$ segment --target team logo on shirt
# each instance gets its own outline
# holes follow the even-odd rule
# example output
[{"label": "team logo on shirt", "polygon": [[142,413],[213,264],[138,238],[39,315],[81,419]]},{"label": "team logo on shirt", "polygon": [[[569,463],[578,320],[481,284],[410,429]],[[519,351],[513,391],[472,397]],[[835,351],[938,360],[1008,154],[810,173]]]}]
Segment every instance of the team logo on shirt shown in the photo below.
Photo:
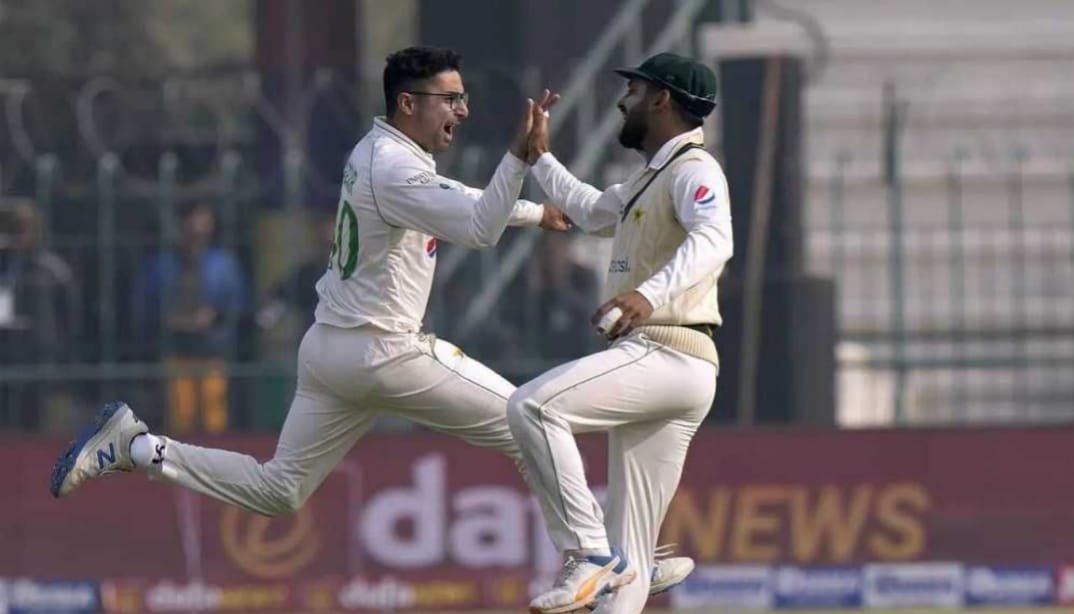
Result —
[{"label": "team logo on shirt", "polygon": [[429,258],[434,258],[437,253],[438,243],[436,238],[429,238],[425,246],[425,252]]},{"label": "team logo on shirt", "polygon": [[706,186],[702,185],[695,191],[694,198],[695,206],[698,208],[704,208],[713,205],[716,197],[715,193]]}]

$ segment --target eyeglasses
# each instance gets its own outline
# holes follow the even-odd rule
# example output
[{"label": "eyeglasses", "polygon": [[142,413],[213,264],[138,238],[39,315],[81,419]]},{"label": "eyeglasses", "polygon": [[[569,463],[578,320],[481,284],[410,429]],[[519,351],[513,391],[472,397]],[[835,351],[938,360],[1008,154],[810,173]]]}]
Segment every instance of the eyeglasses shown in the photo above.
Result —
[{"label": "eyeglasses", "polygon": [[429,92],[409,91],[408,93],[412,95],[440,97],[447,99],[452,110],[457,110],[461,107],[468,106],[469,100],[469,92],[453,92],[445,93]]}]

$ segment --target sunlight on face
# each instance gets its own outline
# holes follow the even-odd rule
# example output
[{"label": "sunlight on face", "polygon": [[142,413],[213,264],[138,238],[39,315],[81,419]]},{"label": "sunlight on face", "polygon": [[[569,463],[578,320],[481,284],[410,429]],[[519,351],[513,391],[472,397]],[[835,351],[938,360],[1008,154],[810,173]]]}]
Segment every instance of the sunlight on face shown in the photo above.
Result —
[{"label": "sunlight on face", "polygon": [[[442,152],[448,149],[453,139],[456,126],[468,117],[469,110],[466,104],[456,103],[454,106],[449,98],[443,96],[417,95],[414,98],[414,121],[417,143],[432,153]],[[460,73],[456,71],[445,71],[419,83],[412,90],[430,94],[460,94],[465,92]]]}]

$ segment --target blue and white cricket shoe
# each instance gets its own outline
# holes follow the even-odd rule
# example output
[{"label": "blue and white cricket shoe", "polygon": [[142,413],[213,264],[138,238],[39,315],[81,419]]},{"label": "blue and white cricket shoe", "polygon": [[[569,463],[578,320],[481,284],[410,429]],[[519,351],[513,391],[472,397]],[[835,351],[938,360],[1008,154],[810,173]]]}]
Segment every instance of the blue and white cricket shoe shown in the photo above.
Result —
[{"label": "blue and white cricket shoe", "polygon": [[116,401],[104,406],[92,424],[87,425],[56,462],[51,475],[50,488],[52,495],[57,498],[65,496],[87,480],[120,471],[132,471],[134,467],[129,450],[131,441],[135,436],[148,432],[148,426],[136,417],[130,407],[124,403]]}]

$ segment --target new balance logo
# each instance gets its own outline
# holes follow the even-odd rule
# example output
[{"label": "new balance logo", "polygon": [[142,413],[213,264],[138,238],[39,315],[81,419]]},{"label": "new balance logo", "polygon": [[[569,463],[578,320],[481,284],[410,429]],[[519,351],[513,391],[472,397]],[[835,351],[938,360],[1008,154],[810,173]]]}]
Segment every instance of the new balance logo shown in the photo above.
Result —
[{"label": "new balance logo", "polygon": [[109,443],[107,451],[102,448],[97,450],[96,456],[98,464],[98,468],[102,469],[106,466],[106,462],[111,464],[116,462],[116,451],[113,443]]},{"label": "new balance logo", "polygon": [[150,462],[153,464],[162,464],[164,459],[165,445],[163,443],[155,445],[155,452],[153,457]]}]

